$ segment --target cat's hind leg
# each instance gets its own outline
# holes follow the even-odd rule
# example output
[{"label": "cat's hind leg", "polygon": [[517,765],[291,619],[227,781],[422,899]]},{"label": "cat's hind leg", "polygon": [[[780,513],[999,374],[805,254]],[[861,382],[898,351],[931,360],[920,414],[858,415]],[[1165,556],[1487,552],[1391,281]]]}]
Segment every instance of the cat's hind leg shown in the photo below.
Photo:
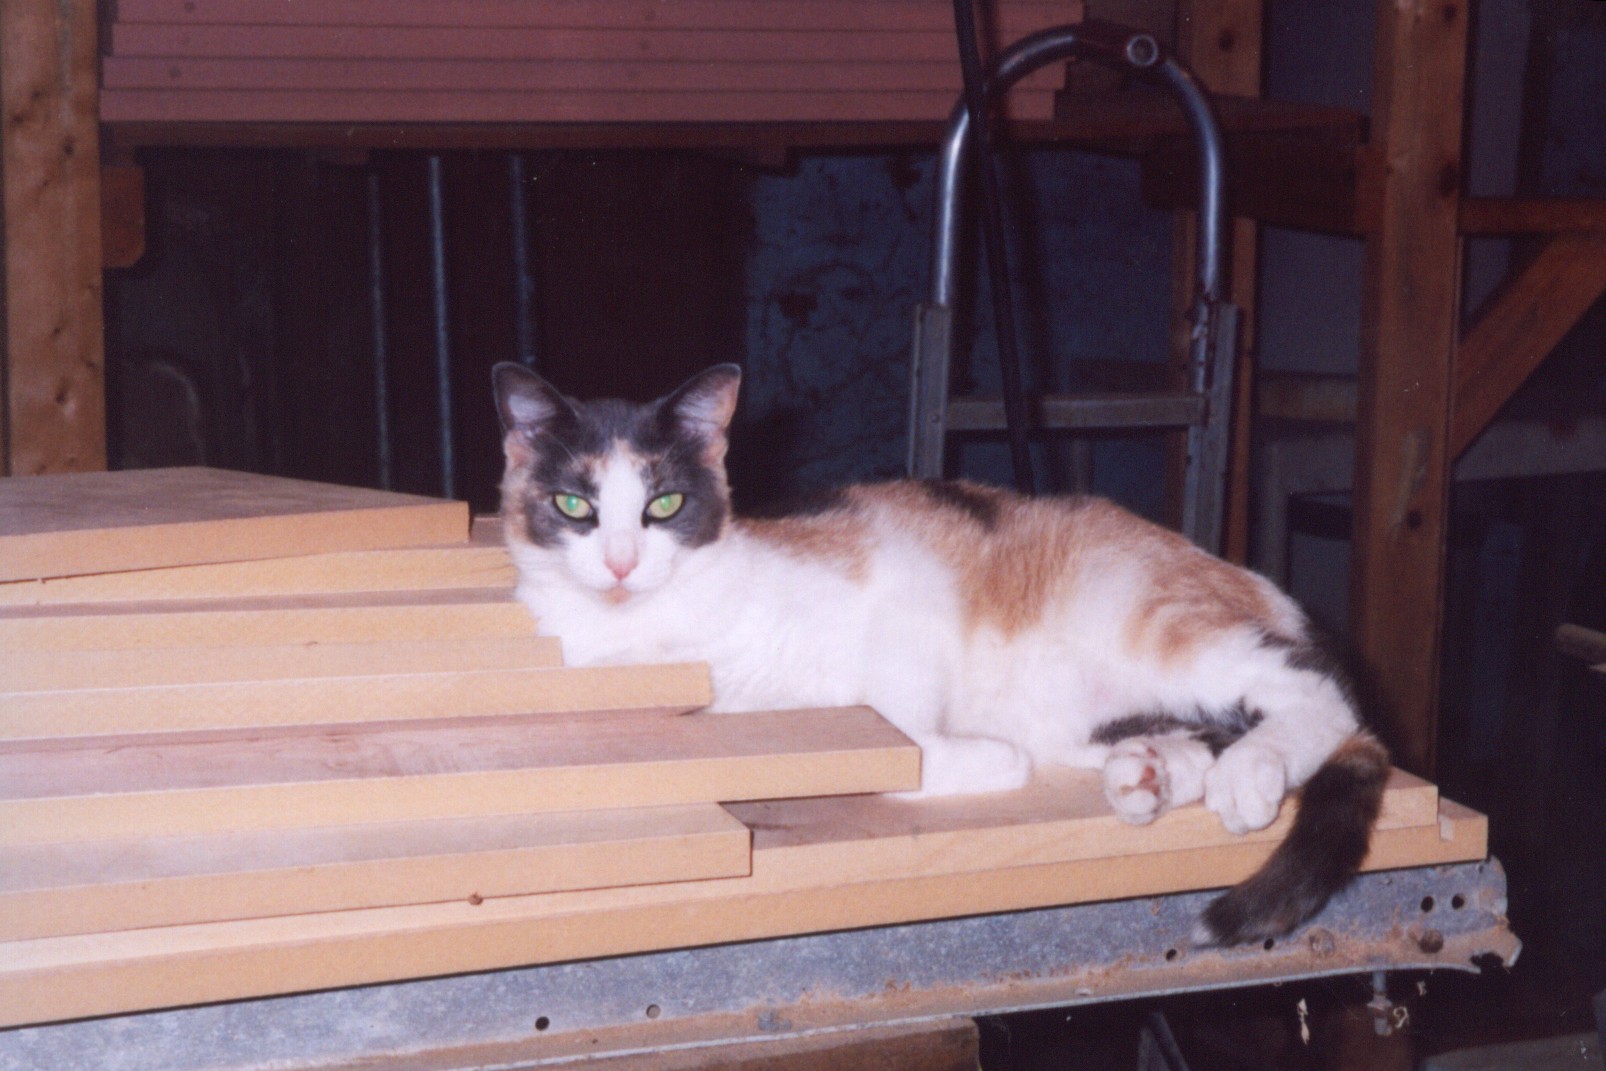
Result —
[{"label": "cat's hind leg", "polygon": [[1215,759],[1206,743],[1181,732],[1162,735],[1126,737],[1113,744],[1103,767],[1104,793],[1117,816],[1130,824],[1146,824],[1172,808],[1201,799],[1204,795],[1206,774]]},{"label": "cat's hind leg", "polygon": [[898,794],[904,799],[1010,791],[1024,786],[1030,778],[1032,767],[1030,760],[1020,748],[1004,741],[981,737],[937,735],[914,735],[921,749],[922,783],[918,791]]}]

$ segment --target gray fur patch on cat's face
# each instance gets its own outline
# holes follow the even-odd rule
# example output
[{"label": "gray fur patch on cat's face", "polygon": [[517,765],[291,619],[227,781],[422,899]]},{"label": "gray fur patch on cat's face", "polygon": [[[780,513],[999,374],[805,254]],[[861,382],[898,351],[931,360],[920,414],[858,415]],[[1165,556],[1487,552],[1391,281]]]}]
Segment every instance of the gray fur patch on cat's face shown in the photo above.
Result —
[{"label": "gray fur patch on cat's face", "polygon": [[611,458],[628,458],[640,477],[647,502],[666,494],[684,495],[680,509],[664,520],[642,515],[637,523],[662,529],[686,547],[704,546],[721,536],[731,513],[723,463],[726,429],[734,408],[740,372],[732,366],[719,366],[695,377],[673,394],[652,403],[636,404],[611,399],[584,403],[568,399],[523,366],[503,364],[495,370],[497,404],[507,438],[508,472],[503,485],[503,513],[537,547],[554,548],[595,531],[601,519],[596,513],[578,519],[564,515],[553,502],[556,495],[575,495],[595,504],[599,493],[599,476]]}]

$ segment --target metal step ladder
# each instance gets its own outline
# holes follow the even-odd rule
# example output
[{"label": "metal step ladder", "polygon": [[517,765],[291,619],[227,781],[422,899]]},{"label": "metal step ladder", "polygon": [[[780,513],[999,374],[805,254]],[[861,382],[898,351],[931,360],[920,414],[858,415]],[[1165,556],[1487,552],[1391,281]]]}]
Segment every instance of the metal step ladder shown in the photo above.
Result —
[{"label": "metal step ladder", "polygon": [[[1221,296],[1225,226],[1224,149],[1221,133],[1202,88],[1149,34],[1091,20],[1081,25],[1045,30],[1020,40],[1000,55],[987,82],[987,97],[993,101],[1028,73],[1044,65],[1073,58],[1088,58],[1124,67],[1169,89],[1178,98],[1197,143],[1200,172],[1195,292],[1189,311],[1191,337],[1185,388],[1149,393],[1052,394],[1029,399],[1033,430],[1175,429],[1187,431],[1182,531],[1205,549],[1220,552],[1231,399],[1239,311]],[[999,431],[1006,427],[1000,399],[949,397],[956,276],[965,163],[969,154],[969,117],[962,101],[955,110],[939,152],[930,300],[917,307],[912,358],[909,475],[922,479],[942,476],[946,435],[958,431]]]}]

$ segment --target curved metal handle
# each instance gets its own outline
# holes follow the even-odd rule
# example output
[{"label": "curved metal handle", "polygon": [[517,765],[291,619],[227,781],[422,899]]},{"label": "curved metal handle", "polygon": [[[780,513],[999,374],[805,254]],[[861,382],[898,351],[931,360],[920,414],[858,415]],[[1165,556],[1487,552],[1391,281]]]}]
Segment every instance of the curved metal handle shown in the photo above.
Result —
[{"label": "curved metal handle", "polygon": [[[1206,95],[1191,74],[1170,57],[1152,35],[1111,24],[1091,20],[1080,25],[1042,30],[1018,41],[1000,55],[987,82],[988,96],[994,100],[1030,72],[1046,64],[1079,56],[1125,66],[1168,87],[1178,98],[1199,145],[1201,176],[1196,272],[1195,331],[1207,330],[1211,307],[1219,300],[1224,222],[1224,144]],[[932,304],[953,307],[956,286],[955,275],[963,173],[969,135],[969,117],[962,100],[956,107],[938,156],[937,201],[933,250]]]}]

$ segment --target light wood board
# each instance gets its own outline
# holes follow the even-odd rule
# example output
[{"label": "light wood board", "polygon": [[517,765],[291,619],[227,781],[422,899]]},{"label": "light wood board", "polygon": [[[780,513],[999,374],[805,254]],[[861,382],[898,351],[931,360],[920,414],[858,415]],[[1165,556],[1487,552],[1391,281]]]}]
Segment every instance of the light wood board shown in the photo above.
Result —
[{"label": "light wood board", "polygon": [[0,742],[0,844],[171,835],[521,812],[655,806],[762,798],[911,790],[919,785],[919,748],[867,707],[728,715],[667,716],[586,714],[500,717],[433,722]]},{"label": "light wood board", "polygon": [[271,476],[196,467],[0,478],[0,581],[349,550],[459,542],[468,539],[468,511],[465,503]]},{"label": "light wood board", "polygon": [[[916,852],[929,811],[924,804],[885,814],[867,829],[859,802],[842,800],[842,811],[786,823],[780,830],[754,825],[753,873],[745,878],[501,899],[480,905],[446,904],[379,909],[41,940],[0,946],[0,1025],[418,977],[423,963],[434,973],[490,969],[707,944],[1211,888],[1242,880],[1265,860],[1271,843],[1227,836],[1186,849],[1054,862],[1038,857],[1015,867],[990,868],[961,853],[944,853],[951,870],[920,874],[838,874],[831,846],[846,834],[848,842],[874,840],[890,851]],[[1433,824],[1378,830],[1365,868],[1373,870],[1483,859],[1487,851],[1487,822],[1482,816],[1444,800]],[[973,826],[972,841],[984,856],[998,826]]]},{"label": "light wood board", "polygon": [[453,591],[412,592],[139,603],[105,603],[0,608],[0,648],[9,659],[33,651],[302,644],[529,636],[536,626],[528,610],[503,589],[464,589]]},{"label": "light wood board", "polygon": [[696,663],[647,666],[500,668],[460,671],[350,676],[0,693],[0,740],[12,740],[284,727],[581,712],[603,714],[626,712],[677,714],[707,706],[713,699],[708,666]]},{"label": "light wood board", "polygon": [[0,941],[390,905],[482,900],[507,895],[739,876],[750,872],[750,835],[745,826],[716,804],[444,819],[177,838],[0,847]]},{"label": "light wood board", "polygon": [[0,582],[0,606],[165,600],[455,588],[509,589],[516,583],[514,567],[502,542],[500,525],[474,522],[472,541],[429,546],[355,550],[241,561]]},{"label": "light wood board", "polygon": [[365,643],[312,643],[207,647],[164,647],[95,651],[86,650],[36,651],[14,657],[0,656],[0,693],[112,688],[355,676],[560,666],[562,646],[554,636],[529,636],[470,639],[396,640]]}]

